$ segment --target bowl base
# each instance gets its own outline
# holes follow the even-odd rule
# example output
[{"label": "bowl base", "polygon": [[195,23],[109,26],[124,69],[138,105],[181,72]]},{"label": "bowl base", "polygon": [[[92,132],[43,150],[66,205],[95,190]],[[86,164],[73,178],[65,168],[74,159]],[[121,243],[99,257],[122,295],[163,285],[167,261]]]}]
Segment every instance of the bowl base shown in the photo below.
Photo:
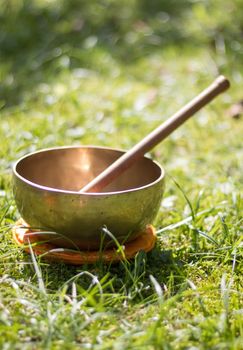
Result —
[{"label": "bowl base", "polygon": [[12,230],[13,234],[13,238],[18,245],[24,248],[26,252],[30,253],[30,244],[34,253],[38,256],[40,256],[50,261],[61,262],[72,265],[92,264],[101,261],[105,263],[111,263],[133,258],[137,252],[141,251],[148,252],[153,249],[156,241],[156,234],[155,229],[152,225],[148,225],[144,231],[134,240],[123,245],[122,246],[122,252],[117,248],[110,248],[106,250],[96,251],[89,251],[60,248],[52,243],[46,241],[42,242],[38,240],[38,231],[31,230],[28,225],[23,219],[19,219],[16,223]]}]

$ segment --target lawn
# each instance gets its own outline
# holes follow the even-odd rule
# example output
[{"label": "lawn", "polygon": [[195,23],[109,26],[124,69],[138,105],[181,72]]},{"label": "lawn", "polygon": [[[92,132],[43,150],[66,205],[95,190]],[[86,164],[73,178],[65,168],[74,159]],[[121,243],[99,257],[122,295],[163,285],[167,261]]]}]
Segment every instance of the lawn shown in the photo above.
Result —
[{"label": "lawn", "polygon": [[[243,113],[237,119],[229,110],[242,99],[243,71],[243,0],[207,0],[150,0],[95,1],[61,0],[1,0],[0,13],[0,276],[0,349],[142,349],[146,350],[207,349],[243,349],[243,308],[242,161]],[[13,242],[11,229],[19,216],[12,194],[11,173],[13,163],[23,155],[42,148],[66,145],[97,145],[128,149],[202,90],[220,74],[226,75],[231,82],[231,88],[206,107],[151,152],[150,156],[164,166],[166,173],[166,188],[157,219],[154,223],[158,237],[156,247],[148,255],[140,251],[133,260],[112,265],[100,263],[77,267],[48,262],[44,259],[29,255]]]}]

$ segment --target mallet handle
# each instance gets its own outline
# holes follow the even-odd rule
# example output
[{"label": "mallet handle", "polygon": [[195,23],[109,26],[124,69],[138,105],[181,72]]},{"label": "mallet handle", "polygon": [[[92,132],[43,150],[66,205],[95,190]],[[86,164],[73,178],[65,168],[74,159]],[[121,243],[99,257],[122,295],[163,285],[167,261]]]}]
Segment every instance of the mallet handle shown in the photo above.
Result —
[{"label": "mallet handle", "polygon": [[145,137],[133,147],[119,158],[95,178],[79,191],[83,193],[88,192],[98,192],[105,187],[128,168],[135,162],[159,143],[163,140],[194,114],[210,102],[217,96],[229,88],[230,84],[228,80],[223,76],[219,76],[213,83],[192,100],[183,107],[167,120]]}]

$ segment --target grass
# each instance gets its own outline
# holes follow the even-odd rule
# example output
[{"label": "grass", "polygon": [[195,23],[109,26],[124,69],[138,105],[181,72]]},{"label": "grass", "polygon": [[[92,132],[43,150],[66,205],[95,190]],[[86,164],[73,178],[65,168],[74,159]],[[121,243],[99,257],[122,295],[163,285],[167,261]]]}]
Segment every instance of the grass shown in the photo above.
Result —
[{"label": "grass", "polygon": [[[242,349],[243,339],[243,274],[242,201],[242,121],[227,116],[227,108],[242,98],[242,24],[243,1],[150,1],[123,1],[91,2],[34,0],[36,1],[2,0],[0,12],[1,27],[0,44],[1,53],[0,64],[0,106],[1,110],[0,133],[0,339],[1,349],[191,349]],[[13,162],[26,153],[46,147],[80,144],[94,144],[129,149],[132,145],[209,84],[221,72],[231,79],[231,88],[151,152],[151,156],[164,165],[167,175],[166,190],[155,225],[158,233],[157,247],[147,255],[140,251],[133,261],[110,265],[100,264],[76,267],[48,263],[32,254],[28,255],[12,241],[11,228],[19,216],[13,199],[11,187],[11,169]]]}]

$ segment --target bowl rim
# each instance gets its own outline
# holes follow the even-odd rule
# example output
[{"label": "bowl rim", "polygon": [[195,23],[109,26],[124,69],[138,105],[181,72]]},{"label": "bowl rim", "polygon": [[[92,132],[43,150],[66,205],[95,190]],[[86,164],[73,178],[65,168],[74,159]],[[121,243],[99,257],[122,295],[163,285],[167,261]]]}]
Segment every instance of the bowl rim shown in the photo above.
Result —
[{"label": "bowl rim", "polygon": [[86,149],[84,148],[93,149],[109,150],[123,153],[127,151],[122,149],[116,148],[99,146],[91,145],[81,145],[67,146],[59,146],[48,148],[41,149],[27,154],[18,159],[14,164],[12,168],[13,173],[15,177],[27,184],[31,186],[40,190],[46,190],[54,193],[69,194],[83,196],[90,196],[94,197],[95,196],[99,197],[103,196],[112,195],[134,192],[151,187],[157,183],[163,180],[165,176],[165,171],[163,167],[156,161],[147,156],[142,157],[147,159],[153,163],[160,169],[161,173],[159,177],[154,181],[142,186],[120,191],[102,192],[92,192],[84,193],[76,191],[65,190],[46,186],[41,185],[31,181],[20,175],[17,170],[17,166],[24,160],[36,154],[51,151],[57,151],[63,149]]}]

